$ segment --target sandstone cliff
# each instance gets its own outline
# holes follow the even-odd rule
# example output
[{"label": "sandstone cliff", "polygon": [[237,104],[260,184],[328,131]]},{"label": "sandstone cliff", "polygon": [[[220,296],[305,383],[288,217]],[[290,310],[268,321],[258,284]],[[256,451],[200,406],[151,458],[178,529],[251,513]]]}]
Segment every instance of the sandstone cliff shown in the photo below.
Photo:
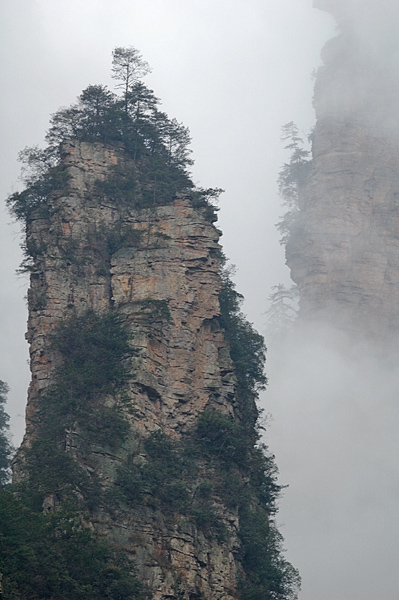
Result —
[{"label": "sandstone cliff", "polygon": [[[53,200],[51,219],[38,217],[28,226],[27,245],[40,249],[29,293],[29,312],[28,339],[31,351],[32,383],[28,405],[28,417],[34,409],[34,401],[51,380],[51,370],[58,360],[46,351],[50,332],[69,314],[82,315],[89,309],[102,312],[115,308],[124,319],[140,352],[137,362],[134,389],[135,400],[144,428],[156,429],[162,426],[168,434],[178,435],[192,425],[198,413],[209,405],[229,413],[233,412],[234,382],[232,365],[222,333],[211,323],[220,313],[218,296],[221,287],[218,238],[220,233],[194,209],[188,199],[181,197],[171,205],[145,209],[119,208],[94,192],[93,185],[96,180],[104,180],[111,167],[124,160],[123,155],[110,147],[82,142],[65,144],[63,151],[63,161],[70,177],[67,195],[57,195]],[[108,249],[111,237],[115,240],[115,248]],[[164,307],[165,315],[158,314]]]},{"label": "sandstone cliff", "polygon": [[[215,319],[219,315],[220,267],[217,257],[219,232],[182,196],[172,204],[146,209],[119,209],[96,194],[93,187],[95,181],[104,179],[112,166],[125,160],[121,152],[103,145],[79,142],[66,144],[63,149],[63,162],[70,178],[66,194],[55,194],[51,203],[51,217],[38,215],[28,226],[27,245],[36,249],[37,257],[29,291],[29,313],[28,340],[30,344],[32,377],[27,412],[28,425],[24,445],[29,446],[35,434],[35,406],[43,391],[53,383],[52,373],[61,359],[49,345],[50,336],[67,315],[82,316],[91,308],[100,314],[112,309],[118,311],[138,353],[134,360],[134,380],[129,383],[127,404],[133,411],[125,410],[131,429],[130,437],[117,452],[92,444],[89,450],[83,451],[78,429],[68,431],[65,446],[88,472],[96,472],[102,486],[110,486],[118,468],[142,434],[158,430],[177,438],[193,426],[199,414],[206,408],[214,407],[228,414],[234,414],[235,378],[226,343]],[[170,523],[160,511],[144,505],[129,511],[121,510],[112,518],[103,511],[96,509],[94,519],[99,527],[134,556],[139,575],[155,593],[155,599],[176,594],[176,575],[192,593],[202,593],[211,598],[231,598],[237,583],[237,514],[227,510],[224,519],[233,534],[223,546],[208,539],[184,518]],[[111,234],[127,236],[130,241],[121,242],[108,253],[103,240]]]},{"label": "sandstone cliff", "polygon": [[[314,99],[317,121],[312,137],[312,170],[307,182],[300,192],[300,211],[287,245],[287,260],[292,278],[298,285],[300,296],[300,313],[303,318],[324,320],[355,335],[380,342],[397,336],[399,325],[399,215],[398,207],[399,179],[397,166],[399,153],[399,115],[397,101],[399,82],[397,63],[398,41],[394,31],[398,21],[398,12],[391,2],[384,3],[331,0],[318,0],[314,5],[331,13],[339,24],[338,35],[327,43],[322,53],[323,63],[317,74]],[[387,9],[390,16],[387,22]]]},{"label": "sandstone cliff", "polygon": [[[26,215],[26,244],[30,272],[28,339],[30,346],[32,379],[29,391],[26,435],[14,463],[14,480],[28,487],[39,508],[53,515],[66,503],[77,504],[85,527],[91,528],[129,558],[138,578],[152,598],[206,598],[210,600],[245,598],[254,586],[267,595],[278,589],[281,598],[293,598],[298,574],[279,556],[280,540],[271,519],[278,491],[273,460],[257,446],[255,395],[250,381],[263,381],[262,371],[255,373],[263,355],[263,342],[248,324],[241,328],[241,343],[254,345],[241,351],[241,364],[235,364],[231,357],[235,339],[229,330],[228,320],[242,322],[240,314],[221,315],[222,286],[219,238],[211,208],[186,194],[154,202],[128,201],[123,189],[128,172],[137,175],[137,164],[121,145],[100,142],[70,141],[63,143],[57,172],[63,184],[55,188]],[[238,296],[228,282],[224,300],[238,308]],[[242,361],[246,352],[255,352],[247,368]]]}]

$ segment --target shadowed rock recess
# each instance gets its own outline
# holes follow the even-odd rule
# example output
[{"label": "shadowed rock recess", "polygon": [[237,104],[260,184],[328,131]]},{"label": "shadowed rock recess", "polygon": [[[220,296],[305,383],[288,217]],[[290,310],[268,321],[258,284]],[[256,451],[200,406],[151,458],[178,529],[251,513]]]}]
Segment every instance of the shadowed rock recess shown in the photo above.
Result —
[{"label": "shadowed rock recess", "polygon": [[235,599],[296,598],[297,573],[281,555],[281,537],[272,523],[279,491],[273,459],[258,441],[256,391],[264,382],[262,371],[256,374],[253,358],[261,365],[264,357],[263,341],[239,311],[240,297],[221,268],[222,255],[212,207],[206,202],[193,202],[193,193],[183,193],[165,201],[142,202],[139,190],[134,201],[121,193],[128,172],[137,176],[137,165],[121,144],[79,140],[62,142],[57,172],[63,182],[25,214],[28,267],[31,272],[28,331],[32,375],[27,410],[27,432],[14,463],[14,484],[28,491],[30,506],[55,517],[67,504],[82,526],[123,554],[140,586],[136,595],[125,593],[114,598],[137,597],[224,600]]},{"label": "shadowed rock recess", "polygon": [[398,101],[399,82],[398,55],[399,45],[397,33],[399,15],[396,3],[389,0],[379,3],[369,0],[365,1],[315,0],[314,6],[332,14],[338,23],[338,35],[326,43],[322,53],[323,65],[317,72],[314,97],[317,122],[312,136],[312,164],[309,177],[299,193],[299,213],[292,227],[286,249],[287,260],[293,279],[299,286],[301,316],[307,320],[322,319],[357,336],[380,342],[397,337],[399,330],[399,120]]}]

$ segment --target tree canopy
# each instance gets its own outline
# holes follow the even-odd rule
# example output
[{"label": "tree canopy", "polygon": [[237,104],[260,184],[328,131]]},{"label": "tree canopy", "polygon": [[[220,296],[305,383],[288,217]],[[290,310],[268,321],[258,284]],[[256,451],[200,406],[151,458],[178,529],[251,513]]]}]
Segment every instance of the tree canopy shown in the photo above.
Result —
[{"label": "tree canopy", "polygon": [[119,46],[112,51],[112,77],[118,81],[116,87],[123,90],[125,112],[129,112],[129,106],[133,96],[135,85],[139,83],[142,77],[149,73],[151,70],[148,64],[142,57],[138,50],[133,47],[124,48]]},{"label": "tree canopy", "polygon": [[283,147],[291,152],[289,162],[285,163],[280,171],[278,179],[278,186],[279,194],[286,209],[285,214],[281,217],[277,227],[281,235],[281,244],[286,244],[293,230],[299,211],[300,194],[307,182],[312,165],[310,157],[310,152],[303,147],[304,141],[297,127],[294,122],[290,122],[282,127],[282,132],[281,139],[287,144]]},{"label": "tree canopy", "polygon": [[[23,150],[18,157],[23,164],[22,177],[25,188],[22,192],[16,192],[10,195],[7,202],[13,213],[18,219],[27,222],[36,208],[45,208],[52,191],[62,189],[66,182],[67,176],[61,165],[62,143],[69,140],[78,140],[113,144],[123,148],[132,161],[129,173],[114,172],[111,176],[120,188],[128,182],[130,201],[142,207],[169,203],[181,192],[193,197],[196,207],[212,208],[210,220],[216,220],[212,201],[221,190],[196,188],[191,178],[189,169],[192,164],[190,145],[191,140],[188,128],[174,118],[170,118],[160,108],[160,101],[143,81],[143,77],[150,72],[150,67],[134,47],[125,48],[119,47],[113,51],[112,76],[116,81],[116,93],[102,85],[89,85],[79,96],[75,104],[59,110],[52,116],[46,138],[47,146],[43,149],[36,146]],[[108,191],[107,184],[97,191],[106,195]]]}]

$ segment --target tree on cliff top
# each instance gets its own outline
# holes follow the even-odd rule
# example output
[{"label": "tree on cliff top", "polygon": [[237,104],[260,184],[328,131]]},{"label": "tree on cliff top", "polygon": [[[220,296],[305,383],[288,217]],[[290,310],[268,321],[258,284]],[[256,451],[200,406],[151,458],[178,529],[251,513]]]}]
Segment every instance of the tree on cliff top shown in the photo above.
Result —
[{"label": "tree on cliff top", "polygon": [[123,94],[125,110],[126,114],[129,109],[129,102],[133,94],[135,86],[139,83],[143,76],[151,72],[149,65],[142,57],[138,50],[133,47],[126,48],[118,47],[113,50],[112,55],[112,77],[118,81],[116,88],[123,90]]},{"label": "tree on cliff top", "polygon": [[111,174],[112,181],[99,188],[98,193],[114,199],[115,183],[120,189],[128,185],[129,193],[123,199],[139,207],[171,203],[178,193],[184,193],[191,197],[196,207],[208,209],[210,220],[216,220],[212,201],[221,190],[195,188],[189,170],[192,163],[189,145],[191,140],[188,128],[159,109],[160,102],[152,90],[143,83],[142,79],[151,69],[135,48],[116,48],[113,52],[112,77],[117,80],[116,90],[121,90],[121,96],[102,85],[89,85],[79,96],[76,104],[59,110],[52,116],[50,128],[46,136],[48,145],[45,149],[27,148],[18,156],[23,165],[22,176],[25,189],[9,196],[7,202],[15,216],[28,223],[34,210],[42,208],[45,215],[50,193],[65,187],[67,175],[62,167],[61,152],[62,143],[69,140],[96,141],[121,146],[131,161],[128,174],[117,169]]}]

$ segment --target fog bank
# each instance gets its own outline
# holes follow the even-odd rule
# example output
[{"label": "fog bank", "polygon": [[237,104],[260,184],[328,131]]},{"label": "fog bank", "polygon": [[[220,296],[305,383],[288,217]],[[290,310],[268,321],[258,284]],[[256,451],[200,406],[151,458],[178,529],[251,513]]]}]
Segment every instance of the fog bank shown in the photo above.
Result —
[{"label": "fog bank", "polygon": [[289,488],[285,491],[278,520],[283,526],[281,530],[286,540],[287,554],[299,569],[303,579],[302,599],[307,600],[363,600],[368,599],[391,600],[396,597],[399,586],[398,562],[399,550],[399,525],[397,517],[397,505],[399,494],[399,473],[398,469],[399,441],[397,430],[399,419],[399,363],[380,359],[369,344],[356,344],[345,336],[320,325],[298,327],[280,347],[270,347],[268,364],[269,386],[263,402],[272,419],[267,431],[267,440],[275,454],[283,485],[288,482]]}]

